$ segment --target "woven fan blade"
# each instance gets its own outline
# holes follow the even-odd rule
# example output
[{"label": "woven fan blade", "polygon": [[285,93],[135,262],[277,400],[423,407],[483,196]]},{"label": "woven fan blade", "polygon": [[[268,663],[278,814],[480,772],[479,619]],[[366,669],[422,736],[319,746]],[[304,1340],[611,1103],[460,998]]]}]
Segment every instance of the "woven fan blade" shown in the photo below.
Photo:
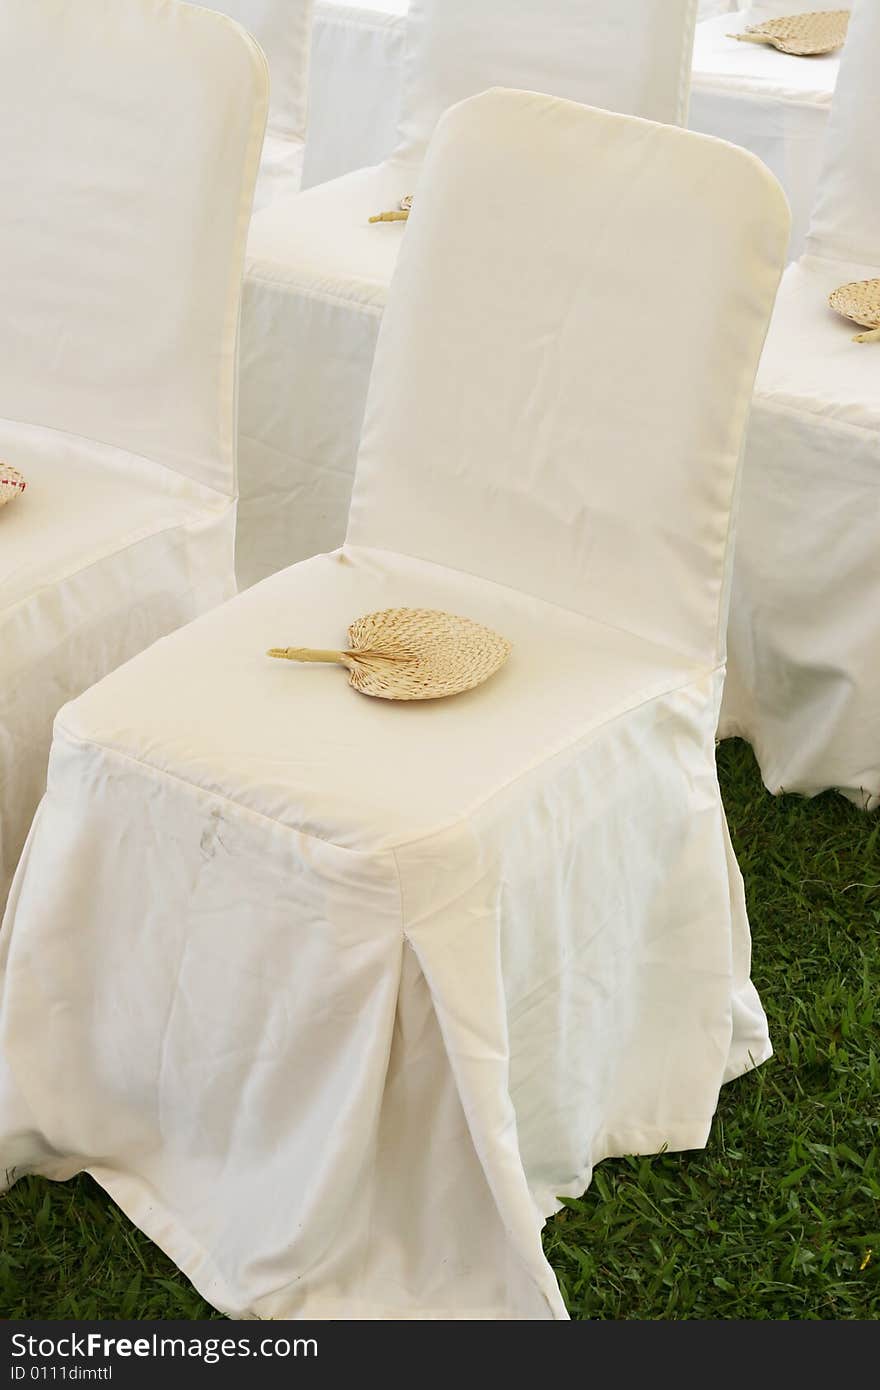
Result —
[{"label": "woven fan blade", "polygon": [[268,655],[303,661],[339,661],[348,668],[350,685],[362,693],[384,699],[403,700],[435,699],[459,693],[479,685],[500,668],[512,650],[509,641],[475,621],[436,610],[412,609],[389,609],[364,615],[349,627],[349,651],[342,652],[296,648],[273,648]]},{"label": "woven fan blade", "polygon": [[756,25],[750,25],[744,31],[730,36],[743,41],[769,44],[783,52],[795,56],[818,56],[832,52],[841,47],[846,38],[850,15],[848,10],[810,12],[775,18]]}]

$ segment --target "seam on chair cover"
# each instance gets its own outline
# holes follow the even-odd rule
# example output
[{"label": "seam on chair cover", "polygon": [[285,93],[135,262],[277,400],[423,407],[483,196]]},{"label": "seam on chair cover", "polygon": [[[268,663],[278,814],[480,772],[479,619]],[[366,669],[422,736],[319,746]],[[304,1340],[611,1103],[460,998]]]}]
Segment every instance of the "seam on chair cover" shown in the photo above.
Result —
[{"label": "seam on chair cover", "polygon": [[692,0],[682,30],[682,40],[677,101],[677,119],[682,128],[687,128],[693,63],[693,54],[698,16],[699,0]]},{"label": "seam on chair cover", "polygon": [[[773,396],[756,390],[753,408],[758,407],[763,410],[810,420],[817,419],[822,420],[822,427],[880,440],[880,426],[874,427],[839,418],[808,406],[777,399]],[[880,485],[880,475],[878,475],[878,485]]]},{"label": "seam on chair cover", "polygon": [[540,757],[533,760],[505,782],[498,784],[455,819],[440,823],[421,833],[368,849],[355,848],[276,819],[217,789],[205,786],[178,773],[158,766],[131,753],[95,739],[78,735],[65,726],[58,716],[54,731],[72,745],[94,749],[141,768],[158,777],[163,777],[193,792],[212,797],[236,809],[245,815],[279,828],[290,834],[327,845],[344,853],[372,857],[394,854],[399,850],[424,842],[461,826],[498,796],[539,767],[573,751],[599,734],[608,726],[650,704],[672,695],[697,688],[722,668],[705,668],[695,677],[663,687],[650,694],[644,694]]},{"label": "seam on chair cover", "polygon": [[436,569],[462,575],[490,588],[538,602],[543,606],[579,619],[593,622],[611,631],[618,632],[634,640],[667,652],[676,657],[695,675],[704,674],[717,669],[702,666],[686,653],[644,637],[631,629],[610,622],[593,614],[564,606],[553,600],[544,598],[451,564],[442,563],[424,556],[408,552],[392,551],[377,545],[364,545],[345,541],[338,549],[328,553],[341,556],[354,562],[359,554],[377,554],[408,558]]},{"label": "seam on chair cover", "polygon": [[778,101],[786,107],[797,107],[813,110],[831,110],[833,94],[817,92],[812,98],[804,95],[781,95],[778,89],[774,91],[772,82],[768,81],[766,88],[758,84],[755,80],[721,74],[704,76],[693,76],[691,87],[691,91],[729,95],[736,95],[738,100],[747,99],[764,102],[769,100]]},{"label": "seam on chair cover", "polygon": [[159,767],[125,751],[76,734],[64,725],[59,716],[55,722],[55,735],[61,735],[71,746],[92,749],[143,769],[154,776],[164,778],[192,792],[208,796],[233,808],[245,817],[270,825],[291,835],[327,845],[344,853],[366,857],[377,857],[391,852],[391,848],[362,850],[341,845],[311,832],[275,819],[267,814],[236,800],[224,792],[203,786],[176,773]]},{"label": "seam on chair cover", "polygon": [[[287,277],[275,277],[263,270],[248,268],[246,272],[246,281],[299,294],[305,297],[339,307],[348,308],[380,318],[385,308],[385,303],[380,305],[358,300],[354,298],[317,288],[311,282]],[[382,291],[387,295],[388,285],[379,281],[370,284],[370,288]]]},{"label": "seam on chair cover", "polygon": [[107,548],[84,564],[76,566],[62,573],[55,575],[11,605],[0,609],[0,625],[9,616],[48,590],[62,584],[78,575],[83,574],[112,557],[120,556],[158,535],[186,530],[194,523],[218,521],[233,504],[230,498],[227,506],[216,512],[194,512],[184,520],[160,524],[133,534],[122,545],[110,543]]},{"label": "seam on chair cover", "polygon": [[[221,499],[225,502],[235,500],[236,493],[223,491],[202,480],[180,470],[169,463],[137,452],[127,447],[91,436],[82,435],[77,432],[58,428],[40,421],[3,416],[0,420],[0,424],[7,424],[59,436],[64,439],[109,450],[125,459],[132,459],[145,464],[152,469],[158,469],[176,480],[182,479],[195,488],[202,490],[212,498]],[[206,507],[209,501],[207,496],[204,500]]]},{"label": "seam on chair cover", "polygon": [[239,208],[234,245],[230,258],[230,281],[225,315],[228,338],[223,347],[219,369],[220,381],[217,404],[220,446],[224,463],[228,468],[232,497],[237,494],[238,461],[239,341],[243,294],[243,272],[264,143],[268,125],[271,80],[267,57],[261,47],[246,30],[226,16],[215,12],[239,33],[243,33],[263,74],[262,90],[255,103],[246,155],[242,162],[239,195]]}]

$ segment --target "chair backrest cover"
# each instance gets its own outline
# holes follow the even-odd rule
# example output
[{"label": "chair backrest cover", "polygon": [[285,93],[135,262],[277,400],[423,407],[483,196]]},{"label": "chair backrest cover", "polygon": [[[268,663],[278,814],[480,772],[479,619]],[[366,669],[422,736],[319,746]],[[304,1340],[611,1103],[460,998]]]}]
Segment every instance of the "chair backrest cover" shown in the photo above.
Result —
[{"label": "chair backrest cover", "polygon": [[270,98],[268,126],[273,133],[287,138],[305,141],[307,129],[309,66],[312,34],[313,0],[192,0],[225,14],[238,22],[258,41],[267,58],[270,74]]},{"label": "chair backrest cover", "polygon": [[441,121],[426,162],[381,328],[346,543],[400,552],[481,576],[660,642],[701,662],[719,660],[724,646],[732,500],[756,369],[783,264],[790,220],[783,193],[770,173],[751,153],[706,137],[533,94],[497,90],[461,104]]},{"label": "chair backrest cover", "polygon": [[265,123],[267,92],[266,64],[255,42],[225,16],[169,0],[1,0],[0,22],[0,417],[42,425],[146,456],[225,494],[235,487],[235,364],[241,280],[249,215]]},{"label": "chair backrest cover", "polygon": [[830,120],[826,133],[823,165],[806,249],[812,253],[872,266],[880,266],[880,69],[880,0],[856,0],[842,57]]},{"label": "chair backrest cover", "polygon": [[422,157],[438,120],[447,107],[493,86],[542,92],[654,120],[685,124],[698,0],[411,0],[407,21],[398,158],[416,161]]},{"label": "chair backrest cover", "polygon": [[852,0],[750,0],[741,0],[732,8],[747,12],[750,22],[758,23],[771,18],[785,17],[813,12],[848,9],[852,8]]}]

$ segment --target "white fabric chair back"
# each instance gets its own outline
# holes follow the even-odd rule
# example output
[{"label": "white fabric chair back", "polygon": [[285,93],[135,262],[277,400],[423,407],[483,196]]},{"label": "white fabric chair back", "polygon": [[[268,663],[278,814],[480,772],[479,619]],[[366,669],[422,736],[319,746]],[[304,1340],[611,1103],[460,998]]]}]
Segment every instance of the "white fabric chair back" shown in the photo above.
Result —
[{"label": "white fabric chair back", "polygon": [[227,18],[171,0],[4,0],[0,6],[0,418],[39,424],[146,456],[226,494],[234,492],[235,429],[234,384],[241,269],[267,105],[266,64],[255,44]]},{"label": "white fabric chair back", "polygon": [[685,123],[698,0],[534,0],[411,0],[407,23],[398,158],[421,159],[440,114],[452,104],[494,86],[538,91],[663,122]]},{"label": "white fabric chair back", "polygon": [[769,18],[784,17],[812,12],[851,9],[851,0],[750,0],[740,0],[739,4],[732,8],[747,11],[751,22],[760,22]]},{"label": "white fabric chair back", "polygon": [[268,125],[272,132],[289,139],[305,140],[307,128],[309,68],[312,34],[313,0],[192,0],[225,14],[238,22],[258,41],[267,58],[270,74],[270,101]]},{"label": "white fabric chair back", "polygon": [[763,165],[741,149],[689,133],[532,94],[496,90],[458,106],[441,121],[428,156],[381,328],[346,543],[401,552],[466,571],[648,637],[702,661],[714,661],[723,649],[731,500],[757,364],[784,258],[790,219],[781,189]]},{"label": "white fabric chair back", "polygon": [[825,144],[824,161],[808,239],[808,252],[864,265],[880,265],[880,42],[880,0],[858,0],[853,9],[847,41],[844,50]]}]

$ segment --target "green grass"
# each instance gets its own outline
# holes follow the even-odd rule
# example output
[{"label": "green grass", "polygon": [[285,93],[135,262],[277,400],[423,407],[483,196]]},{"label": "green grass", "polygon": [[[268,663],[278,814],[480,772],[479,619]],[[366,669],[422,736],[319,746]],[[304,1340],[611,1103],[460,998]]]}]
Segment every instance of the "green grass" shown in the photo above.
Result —
[{"label": "green grass", "polygon": [[[606,1162],[599,1167],[587,1195],[569,1203],[546,1227],[545,1245],[574,1318],[864,1319],[880,1317],[880,943],[880,816],[867,816],[834,794],[808,802],[792,796],[774,800],[762,788],[751,753],[743,744],[729,743],[719,751],[719,770],[735,845],[746,880],[754,940],[753,974],[769,1016],[777,1055],[765,1067],[726,1088],[706,1152]],[[61,1185],[23,1179],[0,1204],[0,1315],[35,1318],[195,1318],[216,1316],[163,1255],[114,1208],[90,1179]]]}]

